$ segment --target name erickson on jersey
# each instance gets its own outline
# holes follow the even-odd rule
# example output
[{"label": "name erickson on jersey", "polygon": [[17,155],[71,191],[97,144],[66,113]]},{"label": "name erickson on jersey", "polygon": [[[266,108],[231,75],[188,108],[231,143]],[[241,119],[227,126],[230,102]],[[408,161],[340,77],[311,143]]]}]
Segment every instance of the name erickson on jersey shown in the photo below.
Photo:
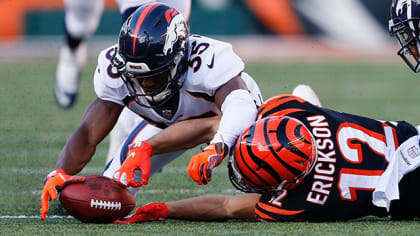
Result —
[{"label": "name erickson on jersey", "polygon": [[331,138],[332,134],[328,123],[323,115],[314,115],[306,118],[309,123],[311,130],[312,135],[313,133],[318,150],[318,157],[317,162],[314,167],[314,173],[312,187],[307,196],[306,201],[310,202],[315,204],[324,205],[328,198],[331,191],[332,186],[334,179],[336,156],[335,158],[336,153],[334,149],[334,143]]}]

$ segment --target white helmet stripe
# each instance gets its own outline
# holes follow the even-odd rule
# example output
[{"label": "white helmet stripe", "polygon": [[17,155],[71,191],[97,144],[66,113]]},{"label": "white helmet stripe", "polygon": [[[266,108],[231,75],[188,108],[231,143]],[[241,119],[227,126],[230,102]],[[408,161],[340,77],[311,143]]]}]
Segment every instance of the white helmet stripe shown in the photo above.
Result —
[{"label": "white helmet stripe", "polygon": [[[412,1],[410,0],[408,0],[407,3],[407,19],[411,19],[412,15],[412,9],[411,5]],[[412,29],[414,32],[415,30],[414,26],[413,21],[408,21],[408,22],[410,29]]]}]

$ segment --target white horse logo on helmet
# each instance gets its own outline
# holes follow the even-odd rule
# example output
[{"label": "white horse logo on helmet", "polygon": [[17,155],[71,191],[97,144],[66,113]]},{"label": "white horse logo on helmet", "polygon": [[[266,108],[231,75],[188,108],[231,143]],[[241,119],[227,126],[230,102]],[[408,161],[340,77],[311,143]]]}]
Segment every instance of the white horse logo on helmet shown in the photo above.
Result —
[{"label": "white horse logo on helmet", "polygon": [[180,38],[184,38],[184,40],[187,36],[187,32],[188,32],[183,16],[180,14],[176,14],[169,24],[167,31],[164,48],[163,47],[163,52],[166,56],[172,52],[173,46],[178,40]]},{"label": "white horse logo on helmet", "polygon": [[[403,7],[407,4],[407,0],[400,0],[402,1],[397,1],[397,4],[395,10],[396,8],[396,15],[399,15],[403,13]],[[411,2],[411,0],[410,0],[410,4]],[[407,7],[408,9],[408,6]]]}]

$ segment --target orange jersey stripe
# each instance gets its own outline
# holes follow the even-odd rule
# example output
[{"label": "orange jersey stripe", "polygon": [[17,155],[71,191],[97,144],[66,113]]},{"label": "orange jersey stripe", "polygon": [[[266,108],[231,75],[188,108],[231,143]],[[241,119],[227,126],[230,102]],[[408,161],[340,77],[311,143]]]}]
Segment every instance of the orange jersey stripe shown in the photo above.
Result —
[{"label": "orange jersey stripe", "polygon": [[256,208],[255,207],[255,212],[259,219],[260,217],[262,220],[275,221],[276,221],[275,219],[267,215]]},{"label": "orange jersey stripe", "polygon": [[[302,111],[306,111],[304,109],[290,108],[291,109],[286,109],[280,110],[274,113],[271,113],[268,115],[273,116],[287,116],[289,114]],[[268,109],[266,110],[260,111],[259,116],[259,118],[266,118],[266,112],[270,112],[271,110],[272,109]]]},{"label": "orange jersey stripe", "polygon": [[149,13],[151,11],[156,7],[159,5],[155,3],[148,6],[142,13],[139,17],[136,24],[135,33],[135,37],[133,41],[133,56],[135,53],[135,49],[137,38],[138,33],[141,26],[145,18]]},{"label": "orange jersey stripe", "polygon": [[273,213],[281,215],[295,215],[300,213],[304,211],[305,210],[299,210],[295,211],[282,209],[263,203],[259,202],[258,205],[259,207]]},{"label": "orange jersey stripe", "polygon": [[298,97],[291,95],[287,95],[281,94],[283,95],[278,95],[269,99],[265,103],[260,106],[259,111],[260,117],[265,113],[270,111],[271,110],[276,109],[280,106],[288,102],[295,101],[302,103],[306,102],[306,101]]}]

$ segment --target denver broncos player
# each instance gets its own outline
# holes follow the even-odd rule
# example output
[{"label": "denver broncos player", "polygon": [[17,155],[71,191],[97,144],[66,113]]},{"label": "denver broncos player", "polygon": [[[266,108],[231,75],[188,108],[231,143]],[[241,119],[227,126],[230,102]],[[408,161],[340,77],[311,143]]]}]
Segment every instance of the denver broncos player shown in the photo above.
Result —
[{"label": "denver broncos player", "polygon": [[391,35],[395,37],[398,41],[400,48],[397,53],[404,61],[410,68],[413,71],[417,73],[420,71],[420,27],[419,23],[420,17],[420,1],[416,0],[393,0],[391,4],[390,15],[391,13],[391,18],[389,21],[389,31]]},{"label": "denver broncos player", "polygon": [[[56,73],[56,79],[54,89],[54,93],[57,104],[63,109],[71,108],[75,103],[78,92],[81,72],[86,61],[87,57],[87,40],[97,29],[104,7],[104,0],[64,0],[65,14],[64,22],[65,34],[65,40],[60,50]],[[124,22],[133,11],[142,4],[154,2],[163,2],[179,10],[188,20],[191,9],[191,0],[117,0],[120,12]]]},{"label": "denver broncos player", "polygon": [[[152,147],[148,141],[167,127],[180,121],[201,118],[221,116],[220,124],[213,135],[209,145],[203,152],[192,157],[188,169],[189,176],[199,184],[207,184],[211,179],[212,169],[221,163],[223,159],[244,129],[254,122],[257,114],[257,108],[261,103],[261,95],[256,82],[244,71],[244,63],[233,51],[230,44],[199,35],[189,35],[187,24],[183,16],[175,9],[161,3],[153,3],[140,6],[126,21],[121,28],[118,44],[111,46],[100,53],[94,77],[94,86],[97,97],[87,108],[79,127],[67,142],[61,153],[56,165],[56,170],[48,175],[41,195],[41,220],[45,220],[50,198],[54,200],[57,195],[56,189],[62,187],[67,180],[75,180],[73,175],[79,172],[87,164],[94,153],[97,146],[114,126],[123,108],[127,107],[132,111],[142,117],[143,121],[134,129],[121,148],[120,152],[107,166],[104,172],[105,176],[112,177],[122,185],[136,188],[148,184],[149,176],[182,154],[186,149],[207,141],[205,134],[182,144],[169,147]],[[183,141],[196,131],[192,130],[178,133],[176,139]],[[140,173],[142,179],[135,179],[135,173]],[[134,194],[138,189],[131,189]]]},{"label": "denver broncos player", "polygon": [[151,203],[137,209],[135,214],[130,218],[116,223],[131,223],[170,218],[177,218],[195,220],[219,220],[233,218],[271,222],[284,221],[328,221],[347,220],[369,215],[382,216],[392,215],[392,219],[411,219],[420,215],[420,205],[415,197],[420,193],[417,187],[420,174],[420,153],[418,129],[403,121],[397,122],[380,121],[346,113],[342,113],[312,105],[304,100],[291,95],[279,95],[268,100],[259,109],[258,120],[239,137],[235,147],[235,153],[229,161],[229,177],[236,188],[249,194],[233,196],[217,195],[210,195],[166,203]]}]

